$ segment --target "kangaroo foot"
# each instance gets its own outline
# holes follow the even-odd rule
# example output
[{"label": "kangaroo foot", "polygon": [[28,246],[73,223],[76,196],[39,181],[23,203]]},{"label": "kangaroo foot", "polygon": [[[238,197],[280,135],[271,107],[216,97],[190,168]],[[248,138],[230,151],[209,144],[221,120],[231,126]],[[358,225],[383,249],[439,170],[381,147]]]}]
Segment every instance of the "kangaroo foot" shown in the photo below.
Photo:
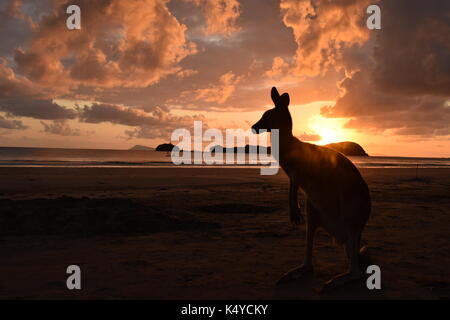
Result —
[{"label": "kangaroo foot", "polygon": [[301,278],[307,274],[313,272],[313,266],[311,265],[302,265],[298,267],[291,270],[286,273],[278,280],[276,284],[278,285],[290,283],[295,281]]},{"label": "kangaroo foot", "polygon": [[348,272],[350,273],[345,273],[338,275],[325,283],[321,291],[322,292],[328,292],[339,288],[350,283],[356,282],[361,280],[363,278],[363,274],[360,272],[354,272],[352,273]]}]

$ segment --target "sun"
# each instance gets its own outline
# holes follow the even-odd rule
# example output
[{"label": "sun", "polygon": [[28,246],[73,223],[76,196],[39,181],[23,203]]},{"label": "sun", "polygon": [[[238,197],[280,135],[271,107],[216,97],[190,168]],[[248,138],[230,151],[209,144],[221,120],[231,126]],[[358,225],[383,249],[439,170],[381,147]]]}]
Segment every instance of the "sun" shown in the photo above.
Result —
[{"label": "sun", "polygon": [[314,116],[310,121],[309,125],[308,125],[312,132],[321,136],[321,140],[314,142],[316,144],[323,145],[337,142],[341,142],[349,140],[349,135],[346,130],[342,128],[342,119],[331,119],[325,118],[321,116]]},{"label": "sun", "polygon": [[318,128],[320,129],[316,129],[317,135],[318,133],[321,137],[321,140],[317,141],[317,145],[318,144],[322,145],[336,142],[339,142],[339,139],[337,139],[338,133],[336,130],[334,130],[327,128]]}]

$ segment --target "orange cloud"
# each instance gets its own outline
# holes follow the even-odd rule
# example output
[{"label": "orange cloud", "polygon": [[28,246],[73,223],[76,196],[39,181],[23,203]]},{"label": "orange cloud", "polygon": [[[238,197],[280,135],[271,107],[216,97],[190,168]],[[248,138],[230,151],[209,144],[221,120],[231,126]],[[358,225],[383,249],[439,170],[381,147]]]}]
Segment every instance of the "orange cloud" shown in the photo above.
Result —
[{"label": "orange cloud", "polygon": [[0,57],[0,98],[6,98],[34,94],[36,93],[33,87],[33,83],[27,79],[23,77],[18,77],[12,68],[8,66],[8,61],[4,58]]},{"label": "orange cloud", "polygon": [[289,72],[289,65],[285,60],[280,57],[275,57],[272,64],[272,68],[264,73],[270,78],[276,78],[287,75]]},{"label": "orange cloud", "polygon": [[217,34],[228,36],[235,32],[240,30],[240,28],[236,26],[236,22],[240,15],[240,4],[238,0],[186,0],[192,2],[198,6],[202,6],[206,24],[204,31],[206,35]]},{"label": "orange cloud", "polygon": [[361,46],[369,37],[369,31],[366,26],[366,9],[369,4],[373,4],[372,0],[339,0],[333,1],[319,0],[313,2],[309,0],[281,0],[280,5],[283,17],[283,21],[286,26],[292,29],[298,47],[296,52],[293,72],[300,75],[314,76],[325,73],[329,67],[334,66],[339,62],[342,48],[349,47],[356,44]]},{"label": "orange cloud", "polygon": [[67,120],[55,120],[51,123],[47,123],[42,121],[40,122],[43,127],[43,132],[57,135],[66,136],[78,136],[82,135],[80,129],[71,127]]},{"label": "orange cloud", "polygon": [[231,71],[220,77],[218,85],[213,85],[206,88],[189,91],[185,91],[181,93],[181,97],[185,98],[190,97],[194,100],[199,100],[207,102],[213,102],[221,104],[225,103],[232,95],[236,89],[236,85],[243,79],[243,76],[237,76]]},{"label": "orange cloud", "polygon": [[81,122],[92,123],[102,123],[106,122],[134,127],[134,129],[124,131],[128,138],[151,138],[160,137],[166,139],[170,138],[170,133],[177,128],[188,127],[192,126],[193,121],[198,120],[205,120],[202,115],[188,116],[177,116],[158,107],[151,112],[147,112],[141,109],[108,104],[96,103],[90,106],[85,106],[79,109],[79,117]]},{"label": "orange cloud", "polygon": [[0,115],[0,128],[4,129],[8,129],[23,130],[27,129],[27,126],[23,124],[23,122],[19,120],[9,120]]},{"label": "orange cloud", "polygon": [[79,0],[75,3],[80,6],[82,15],[82,30],[67,30],[65,22],[68,17],[64,9],[73,2],[65,0],[56,0],[51,12],[39,21],[34,23],[34,29],[25,47],[16,49],[14,57],[19,72],[40,85],[53,86],[66,91],[80,86],[89,87],[144,87],[155,83],[167,75],[181,71],[178,63],[187,56],[196,52],[195,45],[185,39],[186,27],[173,16],[166,6],[167,0],[126,1],[122,0],[100,1]]},{"label": "orange cloud", "polygon": [[180,71],[176,74],[178,78],[184,78],[192,76],[198,74],[198,72],[197,70],[189,69],[185,69],[187,70],[182,70]]}]

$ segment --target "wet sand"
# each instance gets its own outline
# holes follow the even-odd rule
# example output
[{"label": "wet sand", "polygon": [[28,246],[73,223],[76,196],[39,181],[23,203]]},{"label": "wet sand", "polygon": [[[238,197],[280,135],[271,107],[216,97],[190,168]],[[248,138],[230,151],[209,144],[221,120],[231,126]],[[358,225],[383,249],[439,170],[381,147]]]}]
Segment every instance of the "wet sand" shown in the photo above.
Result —
[{"label": "wet sand", "polygon": [[[275,286],[275,282],[284,272],[301,263],[305,244],[305,226],[294,228],[289,224],[287,202],[288,181],[283,172],[273,176],[259,176],[259,169],[113,168],[0,168],[0,298],[7,299],[219,299],[448,299],[450,295],[450,169],[419,169],[419,178],[415,179],[415,169],[360,169],[371,190],[373,205],[372,215],[363,235],[363,240],[368,245],[372,263],[380,266],[382,271],[382,290],[369,291],[363,283],[356,283],[330,293],[319,293],[324,281],[346,270],[344,249],[334,244],[324,231],[318,231],[315,246],[315,274],[289,285]],[[66,268],[74,263],[82,268],[82,291],[69,291],[66,287]]]}]

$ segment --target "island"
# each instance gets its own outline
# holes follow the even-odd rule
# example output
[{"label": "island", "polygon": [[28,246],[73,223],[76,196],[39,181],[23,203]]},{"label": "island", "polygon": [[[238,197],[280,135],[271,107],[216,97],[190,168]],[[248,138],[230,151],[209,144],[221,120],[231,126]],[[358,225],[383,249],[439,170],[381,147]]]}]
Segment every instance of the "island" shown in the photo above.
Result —
[{"label": "island", "polygon": [[345,142],[334,143],[328,144],[324,146],[339,152],[347,156],[369,156],[363,148],[358,144],[354,142],[348,142],[350,141]]},{"label": "island", "polygon": [[135,145],[135,146],[129,149],[129,150],[134,151],[152,151],[155,149],[150,147],[139,145]]},{"label": "island", "polygon": [[[346,142],[332,143],[323,146],[332,149],[341,153],[347,156],[369,156],[363,148],[358,144],[354,142]],[[246,153],[246,154],[250,153],[250,144],[243,147],[225,148],[219,145],[216,145],[209,150],[213,153],[220,151],[224,153],[228,152],[241,153]],[[252,150],[254,150],[257,152],[262,153],[271,154],[271,147],[257,146],[252,146]]]}]

